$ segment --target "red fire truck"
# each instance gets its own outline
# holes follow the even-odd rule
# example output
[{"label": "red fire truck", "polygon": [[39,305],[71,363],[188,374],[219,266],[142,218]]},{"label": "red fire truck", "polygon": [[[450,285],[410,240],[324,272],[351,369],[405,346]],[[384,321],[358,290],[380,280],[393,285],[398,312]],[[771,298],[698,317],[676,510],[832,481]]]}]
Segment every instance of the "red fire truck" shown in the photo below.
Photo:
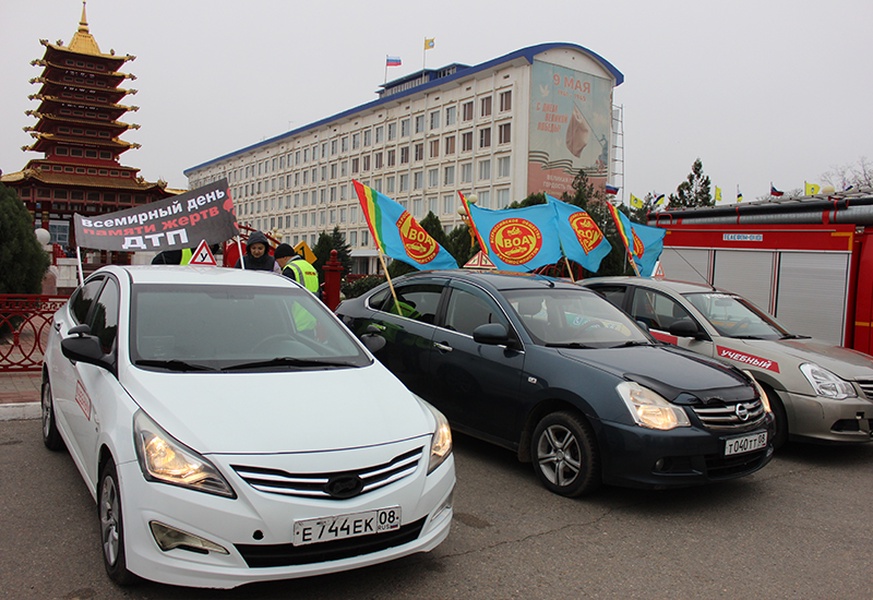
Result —
[{"label": "red fire truck", "polygon": [[660,266],[666,278],[707,283],[742,295],[775,316],[792,330],[873,355],[873,188],[854,191],[712,207],[650,213],[649,224],[667,229]]}]

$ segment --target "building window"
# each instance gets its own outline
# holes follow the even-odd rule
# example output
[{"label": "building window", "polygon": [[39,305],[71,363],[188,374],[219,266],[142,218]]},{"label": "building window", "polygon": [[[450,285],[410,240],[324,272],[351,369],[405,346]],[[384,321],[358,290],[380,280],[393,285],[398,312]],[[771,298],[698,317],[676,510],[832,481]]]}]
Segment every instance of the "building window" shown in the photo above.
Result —
[{"label": "building window", "polygon": [[498,126],[498,144],[509,144],[511,141],[511,123],[505,123]]},{"label": "building window", "polygon": [[480,160],[478,164],[478,171],[479,169],[478,178],[480,180],[489,180],[491,177],[491,162],[489,158],[484,160]]},{"label": "building window", "polygon": [[473,101],[468,101],[470,102],[465,102],[462,106],[462,120],[466,122],[467,121],[471,121],[473,118]]},{"label": "building window", "polygon": [[364,155],[362,158],[362,170],[365,171],[369,171],[370,169],[370,155]]},{"label": "building window", "polygon": [[443,196],[442,211],[443,215],[453,214],[454,201],[455,197],[453,194],[448,194]]},{"label": "building window", "polygon": [[457,108],[454,106],[450,106],[446,108],[446,126],[450,126],[455,124],[457,119]]},{"label": "building window", "polygon": [[454,165],[444,166],[444,173],[443,184],[447,186],[449,185],[453,185],[455,180],[455,169]]},{"label": "building window", "polygon": [[415,134],[424,132],[425,128],[425,119],[424,115],[419,115],[415,117]]},{"label": "building window", "polygon": [[391,192],[392,194],[395,190],[395,176],[390,176],[386,177],[386,192],[390,194]]},{"label": "building window", "polygon": [[405,137],[409,136],[410,132],[410,120],[409,118],[401,120],[401,129],[400,133],[401,137]]},{"label": "building window", "polygon": [[466,132],[461,135],[462,142],[462,146],[461,151],[466,152],[471,151],[473,147],[473,136],[472,132]]},{"label": "building window", "polygon": [[479,143],[479,148],[487,148],[491,146],[491,129],[489,126],[488,128],[484,128],[479,131],[480,136]]},{"label": "building window", "polygon": [[359,159],[354,157],[351,161],[351,173],[356,175],[359,171]]},{"label": "building window", "polygon": [[431,140],[429,144],[429,158],[437,158],[439,155],[439,148],[440,144],[438,139],[434,140]]},{"label": "building window", "polygon": [[497,209],[504,208],[510,204],[510,198],[509,189],[501,189],[497,191]]},{"label": "building window", "polygon": [[395,166],[396,162],[396,151],[394,150],[388,150],[387,153],[387,166],[390,167]]},{"label": "building window", "polygon": [[375,143],[378,144],[383,142],[384,140],[384,126],[379,126],[375,128]]},{"label": "building window", "polygon": [[383,154],[380,152],[378,152],[373,155],[374,159],[374,168],[377,169],[381,169],[383,165]]},{"label": "building window", "polygon": [[491,96],[480,99],[480,116],[485,117],[490,116],[492,112],[492,100]]},{"label": "building window", "polygon": [[401,174],[399,182],[399,192],[405,192],[409,190],[409,174]]},{"label": "building window", "polygon": [[501,157],[497,159],[497,176],[501,178],[510,177],[510,167],[511,165],[509,157]]},{"label": "building window", "polygon": [[387,133],[388,131],[388,141],[396,140],[397,135],[397,127],[396,123],[389,123]]},{"label": "building window", "polygon": [[401,164],[405,164],[409,163],[409,148],[408,146],[406,147],[402,147],[400,150],[400,162]]},{"label": "building window", "polygon": [[428,187],[435,188],[439,186],[439,169],[435,168],[433,169],[429,169],[428,174]]},{"label": "building window", "polygon": [[448,155],[454,154],[456,150],[456,140],[455,136],[450,136],[445,139],[445,154]]},{"label": "building window", "polygon": [[418,171],[413,174],[413,189],[418,190],[423,188],[423,171]]},{"label": "building window", "polygon": [[348,152],[349,148],[349,140],[348,136],[345,136],[341,138],[341,152]]},{"label": "building window", "polygon": [[435,110],[430,113],[430,126],[429,124],[431,130],[436,129],[440,127],[440,110]]},{"label": "building window", "polygon": [[366,147],[371,145],[372,141],[372,131],[368,129],[363,132],[363,145]]},{"label": "building window", "polygon": [[354,133],[352,136],[352,150],[356,150],[360,148],[360,146],[361,138],[360,133]]},{"label": "building window", "polygon": [[423,160],[424,156],[423,143],[417,143],[414,147],[414,160],[419,161]]},{"label": "building window", "polygon": [[462,183],[472,183],[472,163],[465,163],[460,165],[461,171],[460,175]]}]

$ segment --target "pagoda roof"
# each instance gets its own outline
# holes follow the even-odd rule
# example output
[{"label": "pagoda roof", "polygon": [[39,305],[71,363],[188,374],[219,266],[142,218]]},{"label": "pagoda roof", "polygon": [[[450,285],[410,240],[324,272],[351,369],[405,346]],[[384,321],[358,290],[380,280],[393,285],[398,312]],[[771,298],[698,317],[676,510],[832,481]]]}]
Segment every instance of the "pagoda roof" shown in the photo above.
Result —
[{"label": "pagoda roof", "polygon": [[86,107],[102,109],[110,109],[114,111],[118,111],[127,112],[131,111],[135,112],[139,110],[139,106],[128,106],[115,103],[108,104],[104,103],[90,102],[84,100],[63,98],[58,96],[46,95],[39,93],[28,96],[32,100],[36,99],[45,102],[53,102],[63,104],[77,105]]},{"label": "pagoda roof", "polygon": [[86,16],[86,2],[83,0],[83,4],[81,17],[78,28],[68,46],[64,46],[60,39],[54,45],[45,40],[39,40],[47,49],[65,53],[70,53],[98,57],[103,59],[121,64],[127,61],[136,59],[133,55],[116,56],[114,50],[110,50],[109,54],[102,53],[94,37],[90,32]]},{"label": "pagoda roof", "polygon": [[[132,74],[118,71],[102,71],[95,69],[90,69],[85,66],[80,66],[76,65],[72,70],[101,76],[101,77],[120,80],[127,79],[135,80],[136,76]],[[30,64],[34,66],[42,66],[48,68],[66,71],[71,70],[70,66],[58,63],[50,59],[43,58],[43,59],[33,59]]]},{"label": "pagoda roof", "polygon": [[35,131],[31,131],[30,135],[38,140],[25,150],[41,152],[45,151],[44,148],[49,144],[53,145],[62,144],[77,146],[100,147],[123,151],[140,148],[141,144],[128,142],[116,138],[109,140],[97,138],[86,138],[79,136],[75,137]]},{"label": "pagoda roof", "polygon": [[[63,123],[76,124],[91,127],[114,130],[120,132],[132,129],[139,129],[141,125],[135,124],[130,124],[115,120],[111,121],[107,121],[83,119],[73,118],[65,116],[61,117],[51,113],[42,113],[38,111],[25,111],[26,115],[35,117],[42,121],[50,121]],[[37,130],[34,126],[33,128],[25,128],[26,131]]]},{"label": "pagoda roof", "polygon": [[42,76],[30,79],[30,83],[41,83],[44,87],[51,86],[56,86],[62,88],[74,88],[110,94],[118,94],[122,97],[129,94],[136,94],[138,90],[115,87],[103,87],[91,85],[84,83],[70,83],[56,80]]},{"label": "pagoda roof", "polygon": [[65,173],[44,172],[36,169],[27,168],[23,170],[0,176],[0,181],[4,184],[12,184],[30,182],[41,183],[47,185],[93,188],[121,189],[135,191],[147,191],[155,189],[166,189],[162,182],[147,182],[141,176],[134,179],[126,178],[86,175],[80,175]]}]

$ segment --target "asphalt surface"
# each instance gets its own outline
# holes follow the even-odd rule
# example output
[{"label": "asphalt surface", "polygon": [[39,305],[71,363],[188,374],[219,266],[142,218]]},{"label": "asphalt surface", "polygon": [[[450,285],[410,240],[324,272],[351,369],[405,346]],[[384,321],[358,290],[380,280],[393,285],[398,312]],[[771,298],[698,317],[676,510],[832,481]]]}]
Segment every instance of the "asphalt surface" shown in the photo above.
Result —
[{"label": "asphalt surface", "polygon": [[708,487],[656,492],[607,487],[592,498],[572,500],[555,496],[539,486],[530,467],[516,462],[513,455],[464,436],[456,436],[457,487],[453,528],[449,538],[435,551],[370,568],[316,578],[252,585],[225,591],[178,588],[145,582],[134,588],[119,589],[105,576],[100,557],[95,506],[68,454],[48,452],[41,443],[39,420],[0,421],[0,504],[3,514],[0,536],[0,599],[78,599],[397,598],[483,599],[504,598],[870,598],[873,566],[873,445],[843,448],[790,445],[759,473],[742,479]]}]

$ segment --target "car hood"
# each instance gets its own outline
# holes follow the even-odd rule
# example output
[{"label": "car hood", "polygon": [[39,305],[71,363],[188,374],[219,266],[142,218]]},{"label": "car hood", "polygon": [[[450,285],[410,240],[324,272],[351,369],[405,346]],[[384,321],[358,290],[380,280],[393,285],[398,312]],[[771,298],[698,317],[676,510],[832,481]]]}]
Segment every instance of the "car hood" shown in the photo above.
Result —
[{"label": "car hood", "polygon": [[736,369],[676,347],[666,346],[637,346],[639,347],[590,349],[560,349],[558,353],[565,357],[611,373],[620,378],[635,381],[657,392],[671,402],[695,403],[689,394],[705,403],[711,398],[719,398],[725,400],[748,400],[755,395],[754,389]]},{"label": "car hood", "polygon": [[398,380],[376,362],[368,367],[329,370],[244,373],[168,373],[130,368],[122,382],[133,399],[147,414],[176,439],[202,453],[271,453],[323,451],[383,444],[433,433],[433,416]]},{"label": "car hood", "polygon": [[813,362],[847,380],[873,379],[873,357],[853,350],[831,345],[816,339],[780,340],[749,340],[725,339],[720,345],[747,351],[759,357],[778,362],[782,372],[790,366],[785,362],[792,361],[797,365],[807,362]]}]

